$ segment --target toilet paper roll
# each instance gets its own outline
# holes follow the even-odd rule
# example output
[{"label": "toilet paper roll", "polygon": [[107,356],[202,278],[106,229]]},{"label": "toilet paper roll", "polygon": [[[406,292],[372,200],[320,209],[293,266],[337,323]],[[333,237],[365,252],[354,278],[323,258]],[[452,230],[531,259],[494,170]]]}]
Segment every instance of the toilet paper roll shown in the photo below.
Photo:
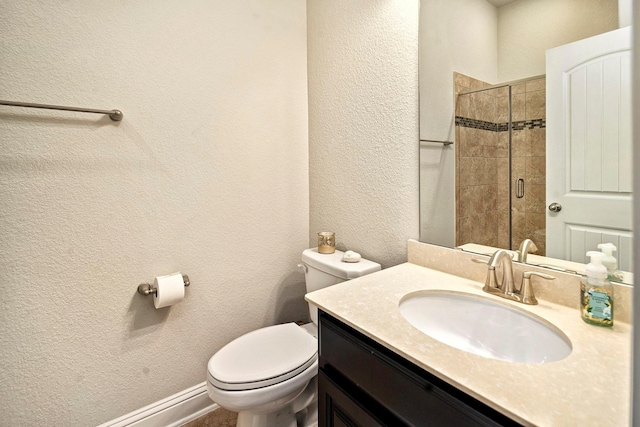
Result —
[{"label": "toilet paper roll", "polygon": [[170,306],[180,302],[184,299],[185,289],[183,278],[181,273],[178,272],[167,276],[156,277],[154,281],[154,285],[157,290],[153,298],[155,307],[156,309]]}]

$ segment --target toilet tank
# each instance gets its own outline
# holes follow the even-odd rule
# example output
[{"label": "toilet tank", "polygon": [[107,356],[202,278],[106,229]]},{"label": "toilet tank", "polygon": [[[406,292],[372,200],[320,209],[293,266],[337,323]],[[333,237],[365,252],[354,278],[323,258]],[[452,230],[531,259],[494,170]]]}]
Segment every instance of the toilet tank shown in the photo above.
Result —
[{"label": "toilet tank", "polygon": [[[332,254],[319,254],[316,247],[302,251],[302,261],[304,265],[306,286],[306,291],[311,292],[348,280],[363,276],[381,270],[381,265],[370,260],[362,259],[356,263],[342,262],[344,252],[337,250]],[[313,323],[317,324],[317,307],[309,303],[310,316]]]}]

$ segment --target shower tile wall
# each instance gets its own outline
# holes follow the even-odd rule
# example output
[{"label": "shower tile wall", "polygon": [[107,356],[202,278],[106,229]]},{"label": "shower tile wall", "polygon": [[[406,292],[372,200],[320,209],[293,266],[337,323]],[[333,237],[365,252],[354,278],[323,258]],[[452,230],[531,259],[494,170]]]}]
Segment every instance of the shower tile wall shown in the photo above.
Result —
[{"label": "shower tile wall", "polygon": [[[455,72],[454,79],[454,87],[456,94],[456,142],[455,146],[456,162],[456,245],[472,242],[495,247],[500,245],[499,230],[508,226],[500,227],[499,221],[508,219],[508,194],[500,194],[508,185],[508,163],[508,148],[499,138],[495,129],[496,117],[496,98],[493,93],[480,92],[458,97],[457,93],[489,86],[486,83]],[[507,199],[507,205],[501,206],[501,199]],[[500,189],[499,182],[505,183],[504,188]],[[499,210],[503,210],[503,215],[499,215]]]},{"label": "shower tile wall", "polygon": [[[512,87],[512,111],[513,127],[512,150],[512,184],[519,178],[525,179],[525,195],[521,199],[515,196],[516,185],[512,186],[512,207],[509,203],[508,87],[500,88],[459,96],[460,92],[485,87],[489,84],[455,72],[456,121],[456,244],[475,243],[504,248],[517,247],[524,238],[531,238],[539,248],[537,254],[544,255],[545,224],[545,78],[528,81]],[[512,243],[509,242],[509,209],[512,213]]]}]

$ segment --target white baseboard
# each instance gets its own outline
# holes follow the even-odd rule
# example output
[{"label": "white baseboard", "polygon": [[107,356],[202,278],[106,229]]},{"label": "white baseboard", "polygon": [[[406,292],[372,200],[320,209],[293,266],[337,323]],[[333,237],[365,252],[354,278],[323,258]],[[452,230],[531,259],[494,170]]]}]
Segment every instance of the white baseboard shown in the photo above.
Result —
[{"label": "white baseboard", "polygon": [[113,420],[100,425],[99,427],[177,427],[184,424],[220,407],[209,399],[207,392],[206,381],[193,387],[187,389],[154,403]]}]

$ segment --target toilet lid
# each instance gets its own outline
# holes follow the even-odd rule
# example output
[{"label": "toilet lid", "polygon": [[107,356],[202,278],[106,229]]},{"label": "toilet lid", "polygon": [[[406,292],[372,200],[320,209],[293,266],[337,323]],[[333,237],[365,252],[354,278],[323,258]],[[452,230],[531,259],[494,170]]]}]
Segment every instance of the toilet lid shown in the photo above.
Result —
[{"label": "toilet lid", "polygon": [[284,381],[297,375],[312,365],[317,359],[317,353],[318,349],[317,340],[302,328],[294,323],[288,323],[263,328],[248,333],[236,339],[223,347],[211,358],[208,364],[209,379],[215,387],[226,390],[245,390],[264,387]]}]

